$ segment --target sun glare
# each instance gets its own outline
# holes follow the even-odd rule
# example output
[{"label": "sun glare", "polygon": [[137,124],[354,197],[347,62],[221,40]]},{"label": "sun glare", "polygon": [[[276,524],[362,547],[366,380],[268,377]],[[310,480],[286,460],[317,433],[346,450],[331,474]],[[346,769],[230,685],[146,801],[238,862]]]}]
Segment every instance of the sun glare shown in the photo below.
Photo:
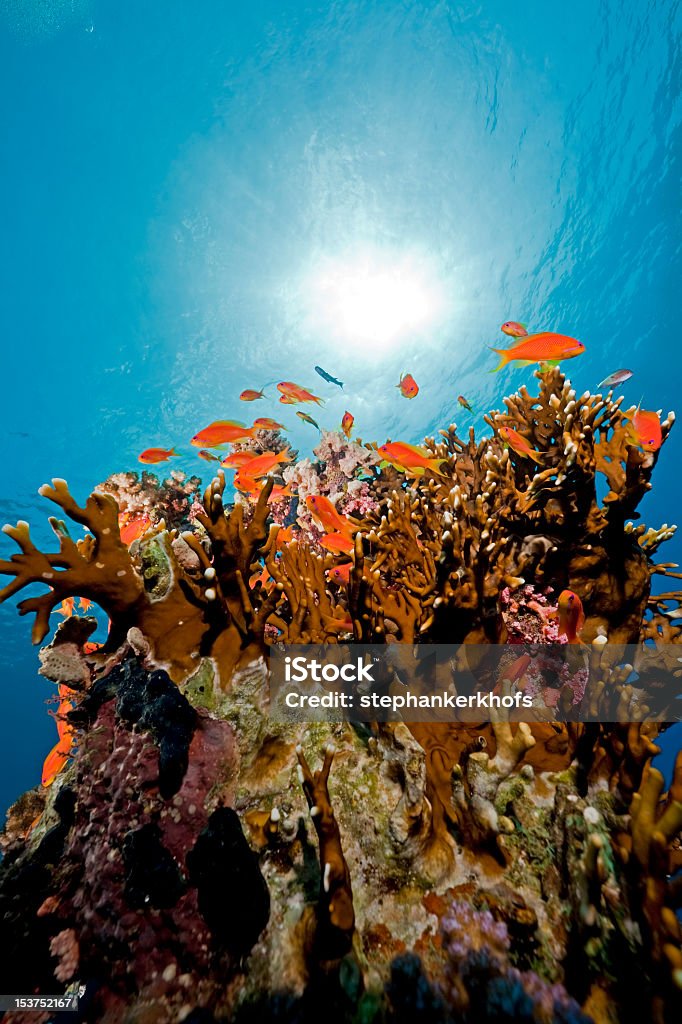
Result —
[{"label": "sun glare", "polygon": [[382,350],[402,340],[419,334],[436,323],[444,308],[442,291],[432,270],[414,257],[393,257],[364,254],[337,261],[329,260],[313,275],[306,288],[309,299],[309,326],[353,347],[368,345]]}]

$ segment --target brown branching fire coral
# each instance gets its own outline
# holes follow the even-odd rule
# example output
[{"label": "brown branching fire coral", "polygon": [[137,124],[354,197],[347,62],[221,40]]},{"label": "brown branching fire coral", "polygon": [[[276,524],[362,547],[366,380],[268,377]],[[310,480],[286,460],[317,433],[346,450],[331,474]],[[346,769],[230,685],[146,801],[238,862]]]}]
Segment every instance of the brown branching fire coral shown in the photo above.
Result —
[{"label": "brown branching fire coral", "polygon": [[321,875],[320,895],[313,944],[316,959],[325,962],[338,960],[350,951],[355,923],[350,873],[343,853],[339,828],[335,818],[328,790],[328,778],[334,754],[334,748],[330,743],[325,750],[323,767],[315,772],[311,772],[301,747],[297,747],[297,756],[300,769],[300,777],[318,838]]},{"label": "brown branching fire coral", "polygon": [[[270,502],[274,480],[231,504],[221,471],[199,499],[183,480],[174,488],[117,475],[78,505],[62,479],[40,490],[65,516],[50,520],[59,546],[45,553],[33,543],[26,522],[4,528],[20,551],[0,564],[10,581],[0,593],[3,601],[38,583],[47,592],[21,601],[20,614],[34,614],[33,640],[40,644],[50,632],[50,613],[67,597],[94,600],[110,620],[109,638],[99,650],[87,645],[96,620],[71,618],[41,653],[41,674],[78,694],[68,718],[76,739],[72,758],[50,787],[25,796],[9,815],[0,870],[0,943],[19,952],[20,971],[3,961],[4,984],[44,992],[55,986],[85,989],[80,1016],[85,1021],[200,1020],[396,1020],[396,1007],[431,1021],[677,1021],[682,1011],[682,792],[680,756],[669,789],[652,762],[677,699],[662,680],[680,678],[682,592],[653,592],[652,578],[679,576],[657,553],[675,528],[648,529],[636,521],[659,455],[636,447],[628,426],[632,413],[610,394],[576,396],[559,369],[542,369],[537,395],[523,388],[487,417],[490,437],[459,437],[454,425],[424,443],[441,468],[417,477],[378,463],[377,451],[333,434],[323,435],[316,462],[304,460],[283,471],[295,495]],[[465,643],[472,658],[506,643],[500,693],[522,686],[545,697],[544,713],[526,724],[502,713],[490,721],[352,722],[279,720],[269,710],[268,652],[273,643],[334,644],[340,658],[352,643],[397,644],[423,654],[425,645]],[[325,549],[301,498],[320,493],[352,521],[353,551],[336,556]],[[549,686],[541,671],[512,671],[521,643],[571,651],[558,687]],[[560,633],[556,610],[565,587],[579,595],[587,618],[575,645]],[[134,511],[139,498],[151,520],[130,547],[121,540],[119,514]],[[537,453],[539,464],[504,446],[503,427],[512,427]],[[584,699],[586,720],[554,721]],[[86,528],[78,542],[69,536],[67,519]],[[675,420],[671,413],[661,426],[664,443]],[[388,675],[380,681],[387,694],[398,684]],[[310,769],[322,749],[322,769]]]}]

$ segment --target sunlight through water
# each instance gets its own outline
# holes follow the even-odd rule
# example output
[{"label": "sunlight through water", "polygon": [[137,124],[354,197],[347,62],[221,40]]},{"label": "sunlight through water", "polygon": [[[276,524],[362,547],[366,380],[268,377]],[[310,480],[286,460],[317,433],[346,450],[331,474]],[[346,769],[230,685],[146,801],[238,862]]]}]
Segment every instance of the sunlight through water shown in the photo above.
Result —
[{"label": "sunlight through water", "polygon": [[433,330],[446,315],[445,291],[434,267],[414,254],[360,250],[342,257],[324,259],[305,282],[303,288],[307,306],[307,329],[333,338],[351,348],[362,348],[367,345],[382,350],[427,329]]}]

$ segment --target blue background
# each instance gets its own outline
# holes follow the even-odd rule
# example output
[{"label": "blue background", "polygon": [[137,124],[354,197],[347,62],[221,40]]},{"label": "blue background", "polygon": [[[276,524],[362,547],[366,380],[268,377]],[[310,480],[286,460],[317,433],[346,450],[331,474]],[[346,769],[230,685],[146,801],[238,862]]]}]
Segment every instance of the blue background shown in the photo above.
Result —
[{"label": "blue background", "polygon": [[[65,477],[80,500],[110,472],[137,468],[136,456],[146,445],[179,443],[182,469],[207,472],[185,442],[212,418],[239,415],[238,391],[284,377],[316,388],[330,400],[316,419],[335,428],[345,408],[352,408],[361,437],[417,440],[455,418],[465,430],[470,421],[455,404],[463,392],[480,413],[533,376],[530,368],[487,374],[494,362],[487,345],[505,343],[498,326],[508,317],[573,335],[586,343],[587,353],[566,366],[579,393],[622,365],[636,371],[626,401],[666,412],[678,404],[681,363],[677,301],[680,277],[680,12],[678,3],[629,0],[572,3],[520,2],[299,3],[60,0],[7,0],[0,11],[4,223],[0,232],[3,478],[1,521],[29,520],[40,543],[49,540],[48,509],[35,490],[53,475]],[[381,347],[342,339],[308,315],[310,273],[317,264],[360,248],[394,259],[409,251],[435,273],[448,305],[437,323]],[[53,690],[37,673],[27,620],[19,620],[11,604],[0,607],[0,808],[39,780],[42,759],[57,737],[43,703]],[[661,457],[642,515],[651,526],[676,520],[679,501],[680,435],[675,430]],[[317,434],[285,410],[295,446],[306,451]],[[422,392],[408,404],[393,387],[405,369],[416,376]],[[316,362],[346,382],[343,395],[315,377]],[[666,548],[667,559],[682,560],[676,538]],[[282,409],[260,402],[257,415],[279,415]]]}]

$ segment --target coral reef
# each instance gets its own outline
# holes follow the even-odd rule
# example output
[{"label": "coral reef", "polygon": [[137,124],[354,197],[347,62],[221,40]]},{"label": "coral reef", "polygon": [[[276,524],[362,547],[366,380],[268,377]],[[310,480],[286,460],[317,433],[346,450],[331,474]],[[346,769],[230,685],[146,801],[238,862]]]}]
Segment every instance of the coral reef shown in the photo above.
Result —
[{"label": "coral reef", "polygon": [[123,521],[130,521],[146,516],[153,524],[163,520],[168,529],[182,529],[191,526],[199,501],[201,480],[198,476],[187,477],[181,470],[171,470],[167,479],[161,483],[156,475],[144,470],[141,475],[133,471],[113,474],[97,486],[98,493],[111,495],[116,501]]},{"label": "coral reef", "polygon": [[[380,464],[375,449],[324,433],[315,458],[290,465],[281,474],[295,496],[270,503],[274,481],[230,503],[222,470],[197,499],[194,480],[160,484],[151,475],[118,474],[79,506],[62,479],[40,489],[66,519],[50,519],[59,550],[45,553],[34,545],[26,522],[3,528],[20,550],[0,565],[10,581],[0,593],[2,601],[37,583],[47,592],[21,601],[20,614],[34,614],[33,642],[48,637],[51,610],[75,595],[95,601],[110,619],[109,638],[100,649],[89,644],[94,619],[69,618],[40,652],[42,676],[70,688],[75,706],[66,716],[77,740],[72,759],[50,787],[25,794],[8,815],[0,874],[0,942],[16,954],[0,961],[2,991],[84,990],[78,1018],[86,1021],[281,1020],[398,1021],[674,1021],[682,1011],[682,753],[669,788],[651,763],[664,722],[676,718],[674,698],[661,683],[662,672],[679,679],[682,592],[653,593],[655,576],[677,579],[672,563],[654,561],[673,528],[637,526],[637,505],[648,489],[659,452],[644,452],[633,443],[626,412],[611,394],[577,396],[557,368],[544,368],[536,396],[523,389],[485,419],[493,436],[460,438],[454,425],[424,443],[441,470],[414,477]],[[268,654],[272,643],[359,643],[423,645],[464,643],[476,659],[492,644],[508,644],[499,685],[505,694],[517,685],[544,699],[545,714],[523,724],[501,713],[482,722],[279,722],[268,714]],[[317,493],[353,519],[353,552],[337,556],[324,549],[304,498]],[[581,597],[587,619],[575,646],[557,628],[558,594],[567,587]],[[500,430],[511,426],[537,450],[541,466],[505,447]],[[150,517],[134,544],[121,540],[121,513]],[[518,669],[519,644],[551,645],[544,662]],[[560,721],[561,712],[586,699],[588,720]],[[550,686],[544,671],[557,650],[568,653]],[[633,715],[643,692],[655,720]],[[66,518],[87,528],[82,540],[70,538]],[[274,433],[258,442],[265,451],[285,443]],[[622,644],[632,645],[633,665],[617,659]],[[671,413],[661,426],[664,442],[674,421]]]}]

